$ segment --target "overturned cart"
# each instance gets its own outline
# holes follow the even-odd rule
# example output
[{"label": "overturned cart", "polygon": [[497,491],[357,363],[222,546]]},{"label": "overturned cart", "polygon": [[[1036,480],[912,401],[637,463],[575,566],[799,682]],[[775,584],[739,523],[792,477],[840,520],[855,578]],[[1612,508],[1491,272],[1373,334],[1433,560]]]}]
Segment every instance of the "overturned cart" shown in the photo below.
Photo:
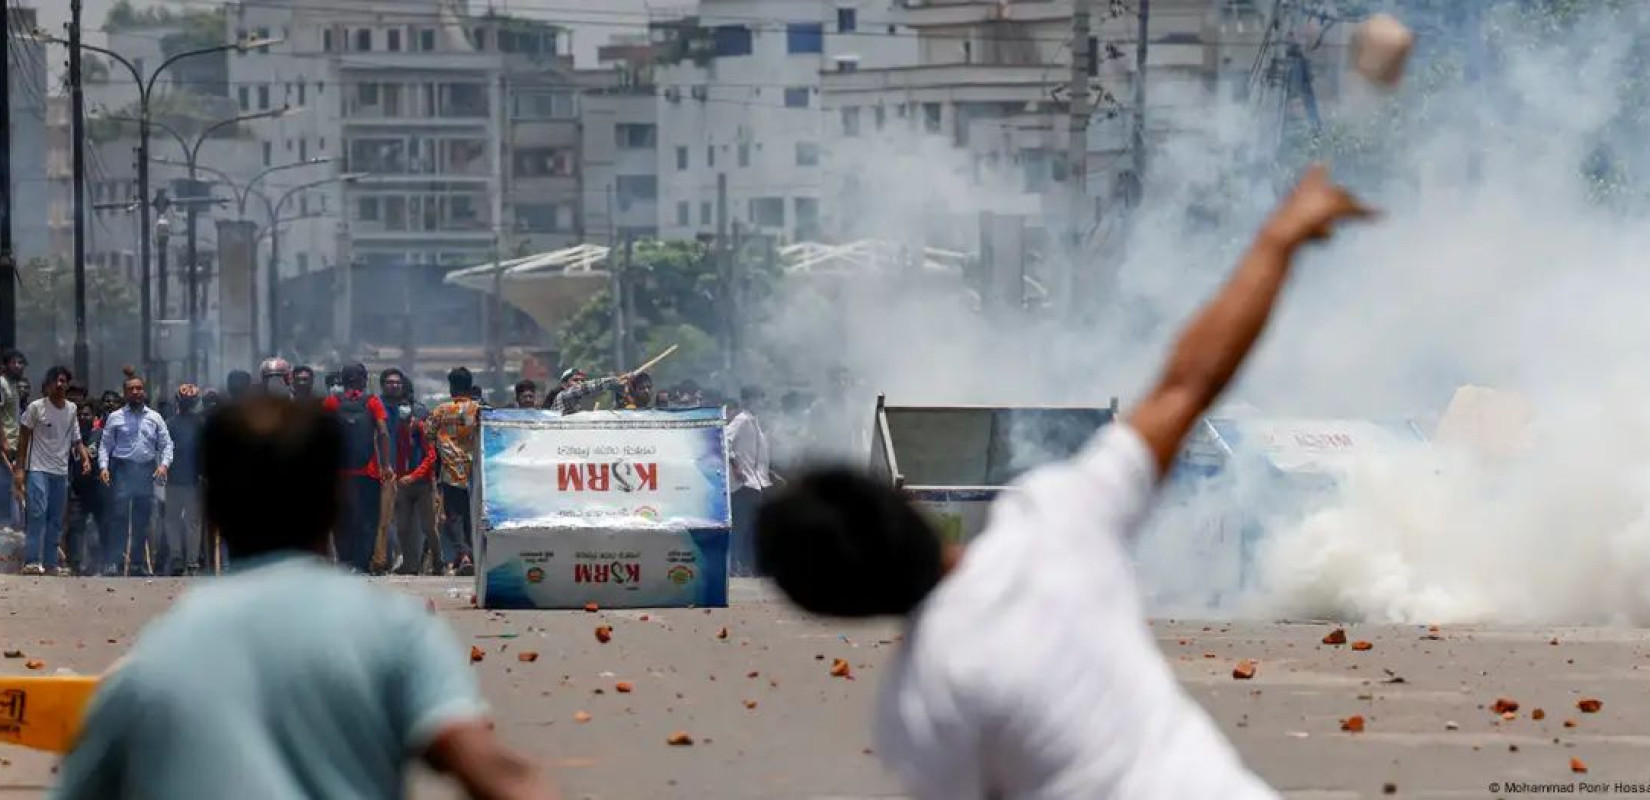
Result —
[{"label": "overturned cart", "polygon": [[726,606],[728,544],[730,523],[724,422],[719,408],[650,411],[592,411],[564,417],[548,411],[507,409],[483,411],[471,513],[478,546],[478,602],[485,608],[579,608],[593,602],[605,607]]},{"label": "overturned cart", "polygon": [[890,406],[879,396],[872,438],[871,472],[902,490],[915,506],[927,514],[949,541],[967,542],[983,530],[991,502],[1015,480],[1032,468],[1071,457],[1101,428],[1117,418],[1117,401],[1113,399],[1109,408],[1057,407],[916,406]]}]

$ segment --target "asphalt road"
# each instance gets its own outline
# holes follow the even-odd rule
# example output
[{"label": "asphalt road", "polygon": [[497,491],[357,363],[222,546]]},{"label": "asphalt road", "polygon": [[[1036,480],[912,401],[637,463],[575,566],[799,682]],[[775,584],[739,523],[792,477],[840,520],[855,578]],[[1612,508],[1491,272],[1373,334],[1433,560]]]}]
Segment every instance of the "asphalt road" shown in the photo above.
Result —
[{"label": "asphalt road", "polygon": [[[893,624],[847,625],[804,619],[757,583],[735,582],[732,609],[571,612],[484,612],[469,607],[469,588],[453,579],[398,579],[383,585],[435,600],[440,613],[487,656],[476,666],[506,738],[554,769],[570,798],[898,798],[899,789],[869,751],[871,710],[880,671],[897,642]],[[1397,797],[1518,797],[1517,781],[1604,785],[1591,796],[1633,796],[1612,784],[1650,784],[1650,632],[1632,629],[1531,629],[1346,626],[1349,641],[1368,640],[1370,650],[1320,644],[1333,624],[1232,622],[1156,621],[1160,643],[1193,695],[1208,708],[1257,772],[1293,798]],[[122,653],[145,620],[164,610],[183,582],[0,578],[0,646],[81,673],[99,672]],[[0,752],[0,798],[39,797],[52,780],[53,757],[10,748]],[[423,776],[414,793],[421,800],[459,796],[440,779]],[[1233,667],[1241,658],[1258,661],[1253,679],[1234,680]],[[1489,709],[1499,697],[1521,704],[1510,721]],[[852,680],[829,674],[835,657],[852,664]],[[1363,733],[1341,732],[1343,718],[1363,716]],[[611,642],[598,643],[593,630],[602,623],[613,627]],[[666,744],[677,730],[693,736],[691,747]],[[1577,709],[1586,697],[1603,701],[1596,714]],[[6,659],[0,671],[23,671],[22,659]],[[539,653],[531,664],[517,659],[522,650]],[[1572,757],[1585,763],[1586,774],[1572,772]]]}]

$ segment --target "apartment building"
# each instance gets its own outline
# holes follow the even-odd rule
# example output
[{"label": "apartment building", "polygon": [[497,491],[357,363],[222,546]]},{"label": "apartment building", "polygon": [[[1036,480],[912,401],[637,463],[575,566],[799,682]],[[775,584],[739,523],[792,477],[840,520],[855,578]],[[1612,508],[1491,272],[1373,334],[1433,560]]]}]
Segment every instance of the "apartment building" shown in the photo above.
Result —
[{"label": "apartment building", "polygon": [[[579,166],[578,91],[582,86],[565,52],[565,32],[546,23],[496,14],[470,15],[460,4],[441,0],[359,1],[339,9],[314,0],[231,5],[229,16],[234,37],[282,37],[283,43],[230,61],[239,102],[249,110],[280,103],[304,108],[264,129],[263,148],[268,160],[323,158],[333,167],[303,189],[304,171],[283,172],[282,189],[311,197],[307,219],[301,196],[284,208],[279,289],[281,337],[304,353],[348,352],[380,347],[478,347],[484,338],[482,296],[441,282],[447,272],[525,250],[552,249],[581,239],[583,228]],[[537,331],[517,316],[505,326],[509,338],[533,338]]]},{"label": "apartment building", "polygon": [[618,174],[612,201],[619,214],[636,207],[656,206],[659,234],[667,238],[689,238],[717,230],[720,185],[725,184],[728,221],[746,230],[790,240],[815,239],[822,233],[823,159],[827,136],[835,135],[821,96],[822,76],[915,60],[916,38],[894,26],[890,0],[702,0],[692,15],[655,23],[657,101],[657,126],[638,123],[624,128],[616,145],[620,151],[657,151],[657,177]]}]

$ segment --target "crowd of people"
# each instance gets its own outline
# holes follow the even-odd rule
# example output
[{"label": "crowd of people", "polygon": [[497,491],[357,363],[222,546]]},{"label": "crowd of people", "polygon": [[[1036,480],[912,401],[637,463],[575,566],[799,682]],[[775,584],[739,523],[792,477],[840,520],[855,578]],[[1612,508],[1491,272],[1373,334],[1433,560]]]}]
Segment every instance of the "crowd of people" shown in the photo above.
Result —
[{"label": "crowd of people", "polygon": [[[23,531],[21,572],[28,575],[183,576],[220,569],[226,557],[202,522],[199,457],[203,424],[212,411],[252,396],[268,395],[316,405],[339,421],[344,434],[341,517],[331,539],[335,561],[357,573],[474,575],[470,483],[480,410],[491,407],[470,371],[460,366],[447,375],[447,398],[431,405],[420,400],[409,374],[394,367],[378,372],[375,388],[367,367],[356,363],[319,376],[314,368],[271,357],[260,365],[256,379],[247,371],[230,372],[221,391],[186,383],[153,407],[146,379],[128,367],[120,392],[105,391],[95,400],[67,367],[52,366],[43,373],[43,397],[31,398],[26,355],[10,349],[0,355],[0,465],[11,477],[11,502],[0,503],[0,523]],[[751,527],[761,494],[775,483],[769,441],[757,414],[767,401],[764,390],[747,386],[736,402],[687,380],[661,391],[646,371],[591,379],[582,369],[569,368],[545,391],[530,379],[516,383],[509,407],[553,410],[564,415],[597,409],[629,410],[722,407],[728,418],[735,575],[755,574]]]}]

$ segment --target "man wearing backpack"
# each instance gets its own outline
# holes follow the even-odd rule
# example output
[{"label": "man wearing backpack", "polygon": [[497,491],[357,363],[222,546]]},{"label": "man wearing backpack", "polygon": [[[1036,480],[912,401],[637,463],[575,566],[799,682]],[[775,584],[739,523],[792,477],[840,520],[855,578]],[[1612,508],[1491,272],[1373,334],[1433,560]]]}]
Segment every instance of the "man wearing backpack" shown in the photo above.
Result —
[{"label": "man wearing backpack", "polygon": [[389,452],[389,439],[386,425],[387,411],[378,397],[367,394],[368,372],[362,364],[351,364],[342,370],[343,393],[327,396],[322,409],[337,416],[343,431],[343,451],[342,474],[345,481],[343,519],[334,541],[339,561],[362,573],[370,572],[380,515],[382,484],[396,479],[386,457]]}]

